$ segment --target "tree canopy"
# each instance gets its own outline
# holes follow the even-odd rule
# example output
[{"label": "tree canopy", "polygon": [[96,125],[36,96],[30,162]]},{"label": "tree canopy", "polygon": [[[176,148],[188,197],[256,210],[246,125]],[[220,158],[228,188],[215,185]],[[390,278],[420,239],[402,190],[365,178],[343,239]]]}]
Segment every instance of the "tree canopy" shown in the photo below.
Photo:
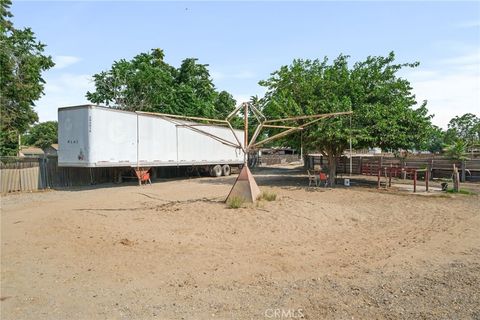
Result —
[{"label": "tree canopy", "polygon": [[480,119],[475,115],[471,113],[467,113],[461,116],[457,116],[451,119],[448,125],[448,129],[446,133],[446,143],[451,143],[456,140],[460,140],[464,141],[467,146],[473,146],[479,144],[480,140]]},{"label": "tree canopy", "polygon": [[0,80],[0,111],[1,115],[0,126],[0,155],[15,155],[18,150],[18,136],[26,131],[30,125],[37,121],[38,117],[34,109],[34,101],[38,100],[43,93],[45,83],[41,76],[42,72],[54,66],[52,58],[43,54],[45,45],[37,41],[31,28],[15,29],[10,19],[12,15],[9,10],[11,5],[11,0],[0,1]]},{"label": "tree canopy", "polygon": [[141,53],[129,61],[124,59],[114,62],[110,70],[101,72],[94,75],[95,91],[86,93],[87,98],[94,103],[102,103],[112,107],[128,110],[134,110],[216,118],[224,118],[235,108],[235,101],[230,93],[224,91],[218,92],[211,79],[208,69],[208,65],[198,63],[196,58],[188,58],[183,60],[179,68],[175,68],[164,61],[164,52],[160,49],[152,49],[150,53]]},{"label": "tree canopy", "polygon": [[[331,177],[335,172],[335,158],[342,154],[347,147],[351,136],[355,148],[378,147],[385,149],[413,149],[425,143],[432,128],[425,102],[418,106],[409,82],[398,75],[400,69],[417,67],[418,63],[395,64],[395,56],[392,51],[388,56],[369,56],[366,60],[355,63],[351,68],[348,63],[349,56],[340,55],[330,63],[328,59],[318,60],[308,60],[296,59],[290,66],[283,66],[277,71],[273,72],[270,78],[259,83],[268,90],[259,103],[263,106],[263,112],[269,118],[283,118],[289,116],[346,111],[353,110],[353,116],[344,116],[323,120],[319,125],[307,128],[303,133],[304,146],[307,150],[321,152],[328,157]],[[299,134],[285,137],[289,144],[298,146],[300,140]]]},{"label": "tree canopy", "polygon": [[443,149],[448,156],[455,159],[467,159],[466,155],[468,151],[480,147],[480,118],[471,113],[467,113],[461,116],[456,116],[450,120],[447,130],[443,132]]},{"label": "tree canopy", "polygon": [[58,125],[57,121],[49,121],[45,122],[39,123],[30,128],[23,138],[23,143],[30,146],[36,146],[45,149],[53,144],[58,142]]}]

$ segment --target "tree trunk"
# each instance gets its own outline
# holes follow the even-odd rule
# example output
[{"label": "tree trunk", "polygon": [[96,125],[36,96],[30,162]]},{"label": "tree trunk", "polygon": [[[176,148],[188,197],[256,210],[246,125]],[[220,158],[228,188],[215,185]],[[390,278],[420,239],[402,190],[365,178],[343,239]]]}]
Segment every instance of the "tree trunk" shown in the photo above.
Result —
[{"label": "tree trunk", "polygon": [[334,153],[329,152],[327,156],[328,156],[329,177],[329,184],[332,188],[335,184],[336,170],[336,157],[332,154]]}]

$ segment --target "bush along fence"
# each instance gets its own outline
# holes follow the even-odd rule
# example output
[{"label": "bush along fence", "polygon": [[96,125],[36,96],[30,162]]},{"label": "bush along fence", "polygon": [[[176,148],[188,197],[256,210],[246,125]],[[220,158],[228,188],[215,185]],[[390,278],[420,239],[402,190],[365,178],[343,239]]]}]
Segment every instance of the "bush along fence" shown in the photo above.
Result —
[{"label": "bush along fence", "polygon": [[[429,179],[440,178],[446,178],[448,179],[452,177],[454,165],[458,168],[461,182],[470,181],[480,181],[480,159],[466,160],[456,160],[444,158],[401,158],[377,156],[353,156],[351,160],[352,165],[351,170],[352,174],[361,175],[377,175],[379,170],[383,170],[386,168],[391,171],[394,177],[408,178],[412,178],[413,172],[419,172],[428,173]],[[317,164],[323,168],[327,167],[328,163],[327,159],[320,155],[308,155],[305,162],[306,169],[313,169]],[[337,174],[350,174],[350,158],[345,155],[337,159]]]}]

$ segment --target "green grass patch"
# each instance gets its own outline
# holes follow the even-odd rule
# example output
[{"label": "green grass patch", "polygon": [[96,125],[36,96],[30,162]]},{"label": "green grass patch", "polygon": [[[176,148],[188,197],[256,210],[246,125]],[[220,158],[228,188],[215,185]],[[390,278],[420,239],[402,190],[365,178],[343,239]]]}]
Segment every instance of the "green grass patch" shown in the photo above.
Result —
[{"label": "green grass patch", "polygon": [[459,193],[457,194],[472,195],[476,195],[476,193],[468,190],[462,189],[461,189],[457,192],[452,189],[454,188],[452,188],[445,191],[448,193],[456,194]]},{"label": "green grass patch", "polygon": [[227,204],[228,208],[232,209],[236,209],[244,207],[245,199],[241,197],[231,197],[227,202]]},{"label": "green grass patch", "polygon": [[272,192],[264,191],[259,196],[257,200],[275,201],[277,196],[276,194]]}]

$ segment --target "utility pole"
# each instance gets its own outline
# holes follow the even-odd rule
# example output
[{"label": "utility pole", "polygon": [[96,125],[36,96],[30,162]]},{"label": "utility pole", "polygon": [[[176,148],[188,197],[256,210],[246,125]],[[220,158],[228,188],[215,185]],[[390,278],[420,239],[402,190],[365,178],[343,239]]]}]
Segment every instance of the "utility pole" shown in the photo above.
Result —
[{"label": "utility pole", "polygon": [[22,134],[18,133],[18,144],[17,153],[17,157],[20,157],[21,145],[21,135]]}]

